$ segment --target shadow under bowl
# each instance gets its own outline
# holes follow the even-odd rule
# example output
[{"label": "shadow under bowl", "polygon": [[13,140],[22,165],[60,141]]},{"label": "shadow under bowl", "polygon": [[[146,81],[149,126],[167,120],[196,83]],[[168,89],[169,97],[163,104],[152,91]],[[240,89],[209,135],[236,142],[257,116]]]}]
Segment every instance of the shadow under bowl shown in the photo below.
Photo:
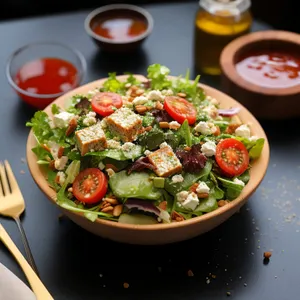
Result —
[{"label": "shadow under bowl", "polygon": [[300,84],[286,87],[271,87],[248,80],[238,72],[236,64],[249,53],[254,53],[255,51],[278,52],[298,57],[300,52],[300,35],[296,33],[276,30],[268,30],[248,34],[236,39],[227,45],[222,52],[220,59],[220,63],[222,71],[221,82],[222,91],[234,98],[246,107],[258,118],[263,119],[286,119],[300,116]]},{"label": "shadow under bowl", "polygon": [[[85,20],[84,25],[86,32],[99,47],[101,49],[108,52],[117,53],[122,53],[131,52],[135,50],[141,46],[141,45],[151,33],[153,29],[153,19],[150,13],[146,10],[140,7],[134,5],[124,4],[114,4],[110,5],[107,5],[96,9],[89,13]],[[124,18],[139,20],[146,24],[146,29],[144,32],[125,41],[120,41],[113,39],[107,38],[98,34],[93,31],[93,29],[99,21],[107,20],[121,17]]]}]

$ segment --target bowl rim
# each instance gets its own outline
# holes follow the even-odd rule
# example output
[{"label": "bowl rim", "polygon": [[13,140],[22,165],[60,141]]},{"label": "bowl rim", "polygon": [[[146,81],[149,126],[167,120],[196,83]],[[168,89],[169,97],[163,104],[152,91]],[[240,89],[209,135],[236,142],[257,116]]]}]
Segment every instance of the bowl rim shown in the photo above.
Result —
[{"label": "bowl rim", "polygon": [[263,30],[265,31],[252,32],[238,38],[229,43],[223,50],[220,57],[220,63],[223,75],[228,76],[227,77],[239,87],[245,90],[250,91],[254,93],[259,93],[272,96],[279,96],[292,95],[300,93],[300,84],[285,88],[278,88],[261,86],[249,81],[240,75],[237,71],[234,60],[238,52],[245,48],[249,45],[258,43],[264,41],[273,41],[280,42],[283,44],[293,44],[300,49],[300,34],[293,32],[286,31],[282,30]]},{"label": "bowl rim", "polygon": [[[219,94],[220,95],[241,108],[241,113],[247,115],[249,120],[260,132],[260,136],[264,138],[265,142],[262,154],[258,161],[255,161],[254,166],[263,163],[263,168],[256,178],[252,179],[251,184],[246,185],[248,192],[242,191],[239,197],[226,205],[206,214],[180,222],[176,222],[165,224],[141,225],[125,224],[98,218],[96,219],[95,223],[109,227],[129,230],[144,231],[171,230],[175,228],[180,228],[198,223],[200,223],[218,216],[225,216],[227,212],[233,208],[238,208],[244,200],[252,195],[256,190],[264,178],[268,168],[270,156],[270,148],[268,140],[263,128],[255,117],[248,109],[228,95],[214,88],[204,84],[200,83],[198,85],[207,91]],[[55,199],[56,197],[56,192],[49,186],[41,169],[37,163],[36,157],[31,150],[32,146],[36,144],[36,141],[31,128],[28,136],[26,148],[26,154],[29,170],[33,179],[41,191],[45,194],[48,199],[56,205],[59,209],[64,210],[79,217],[85,218],[83,214],[84,213],[67,210],[57,204]],[[63,95],[45,108],[44,111],[51,112],[51,104],[56,103],[63,102],[64,105],[69,98],[83,90],[85,91],[94,89],[100,86],[108,78],[104,78],[99,80],[93,81],[75,89]],[[137,74],[133,74],[142,81],[146,80],[145,76]],[[120,75],[116,77],[120,80],[124,80],[128,75]],[[174,78],[174,76],[169,76],[170,78]]]},{"label": "bowl rim", "polygon": [[64,43],[48,41],[40,41],[36,42],[28,43],[20,47],[10,54],[6,62],[5,71],[6,77],[11,87],[21,94],[34,98],[47,99],[60,97],[67,92],[63,92],[52,94],[38,94],[26,91],[18,86],[13,79],[11,75],[10,68],[14,58],[17,55],[23,51],[37,45],[49,45],[60,46],[68,50],[74,54],[79,60],[81,66],[81,70],[77,70],[78,77],[78,81],[76,83],[76,87],[81,85],[84,79],[86,74],[87,66],[86,60],[84,56],[80,51],[65,44]]},{"label": "bowl rim", "polygon": [[[153,30],[154,22],[152,15],[145,9],[139,6],[134,5],[130,4],[109,4],[95,9],[90,12],[86,17],[84,23],[84,27],[88,35],[89,35],[99,41],[117,45],[128,44],[136,42],[142,40],[148,36]],[[99,35],[95,33],[91,28],[90,24],[92,19],[98,15],[105,12],[112,10],[118,10],[121,9],[125,9],[129,10],[134,11],[142,15],[146,18],[148,24],[145,32],[125,42],[123,41],[118,41],[106,38]]]}]

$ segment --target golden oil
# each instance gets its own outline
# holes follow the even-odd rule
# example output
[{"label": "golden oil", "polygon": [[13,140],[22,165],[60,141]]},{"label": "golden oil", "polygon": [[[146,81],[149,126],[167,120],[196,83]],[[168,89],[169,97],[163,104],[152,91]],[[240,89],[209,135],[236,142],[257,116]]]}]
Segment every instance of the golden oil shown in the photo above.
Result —
[{"label": "golden oil", "polygon": [[250,10],[251,3],[250,0],[199,0],[200,7],[196,15],[195,22],[194,49],[194,59],[197,72],[213,75],[219,75],[221,71],[219,63],[220,55],[224,47],[233,40],[238,37],[250,32],[252,23],[252,16]]}]

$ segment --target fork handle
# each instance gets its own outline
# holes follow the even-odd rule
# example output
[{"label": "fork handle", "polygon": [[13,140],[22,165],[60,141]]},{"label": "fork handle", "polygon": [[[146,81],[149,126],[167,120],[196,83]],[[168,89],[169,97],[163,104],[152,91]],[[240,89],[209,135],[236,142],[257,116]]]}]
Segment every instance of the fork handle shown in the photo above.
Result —
[{"label": "fork handle", "polygon": [[37,299],[38,300],[54,300],[54,299],[50,294],[39,278],[28,263],[17,247],[11,239],[6,231],[2,225],[0,223],[0,238],[10,251],[16,259],[20,266],[24,272]]},{"label": "fork handle", "polygon": [[35,263],[30,247],[25,233],[24,229],[20,220],[19,217],[15,217],[14,219],[17,225],[21,235],[21,237],[25,251],[28,261],[32,268],[39,277],[39,275],[38,270]]}]

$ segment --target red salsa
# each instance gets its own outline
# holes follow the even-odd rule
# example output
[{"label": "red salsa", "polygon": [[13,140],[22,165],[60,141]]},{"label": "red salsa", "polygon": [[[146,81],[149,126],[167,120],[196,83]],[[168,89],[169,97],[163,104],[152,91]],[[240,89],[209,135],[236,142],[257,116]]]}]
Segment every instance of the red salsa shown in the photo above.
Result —
[{"label": "red salsa", "polygon": [[144,20],[134,16],[127,16],[115,16],[99,18],[94,21],[91,27],[94,32],[98,35],[109,39],[121,42],[125,42],[129,41],[138,36],[144,33],[147,29],[147,25]]},{"label": "red salsa", "polygon": [[295,86],[300,84],[300,55],[298,56],[279,51],[269,51],[257,51],[249,53],[239,61],[236,65],[237,72],[245,79],[248,81],[261,86],[272,88],[285,88]]}]

